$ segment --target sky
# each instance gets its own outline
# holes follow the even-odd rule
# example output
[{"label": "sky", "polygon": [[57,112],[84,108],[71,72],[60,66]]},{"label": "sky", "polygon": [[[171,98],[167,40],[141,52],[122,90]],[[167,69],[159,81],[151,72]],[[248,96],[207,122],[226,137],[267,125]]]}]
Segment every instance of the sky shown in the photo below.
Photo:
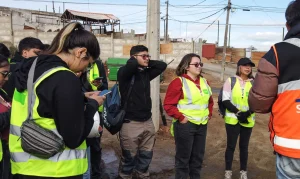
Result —
[{"label": "sky", "polygon": [[[231,24],[230,41],[230,46],[237,48],[245,48],[253,46],[260,51],[266,51],[275,43],[282,41],[283,31],[285,36],[287,31],[285,27],[285,10],[291,0],[231,0],[232,8],[229,18],[229,24]],[[201,38],[205,40],[209,43],[215,43],[218,38],[218,28],[217,21],[219,21],[219,45],[223,47],[224,41],[224,37],[226,18],[226,13],[223,9],[227,6],[227,0],[169,0],[169,34],[170,38],[183,38],[190,42],[192,38],[197,41]],[[119,18],[121,23],[121,28],[125,32],[130,32],[131,28],[137,33],[146,33],[146,28],[147,0],[70,0],[57,0],[55,1],[74,2],[99,3],[120,4],[118,5],[96,4],[83,4],[65,3],[65,9],[78,10],[76,11],[106,13],[113,14]],[[52,10],[52,2],[34,2],[26,0],[0,0],[0,6],[46,11],[46,5],[48,12]],[[161,0],[160,5],[161,18],[166,17],[166,5],[165,0]],[[63,11],[63,3],[55,2],[55,12]],[[160,28],[160,36],[164,37],[164,21],[161,19]],[[128,4],[137,4],[142,6],[128,6]]]}]

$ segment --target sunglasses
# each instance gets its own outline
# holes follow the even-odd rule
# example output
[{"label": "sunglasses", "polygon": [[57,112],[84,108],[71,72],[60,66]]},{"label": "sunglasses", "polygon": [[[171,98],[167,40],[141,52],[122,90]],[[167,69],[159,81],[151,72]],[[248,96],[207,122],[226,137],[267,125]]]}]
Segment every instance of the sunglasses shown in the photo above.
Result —
[{"label": "sunglasses", "polygon": [[190,65],[194,65],[197,69],[199,66],[203,67],[203,63],[195,63],[193,64],[188,64]]},{"label": "sunglasses", "polygon": [[141,56],[145,61],[148,57],[149,60],[151,57],[150,55],[143,54],[145,55],[133,55],[136,56]]},{"label": "sunglasses", "polygon": [[0,72],[3,76],[5,78],[10,76],[11,74],[12,73],[7,71],[3,71],[1,72],[0,70]]}]

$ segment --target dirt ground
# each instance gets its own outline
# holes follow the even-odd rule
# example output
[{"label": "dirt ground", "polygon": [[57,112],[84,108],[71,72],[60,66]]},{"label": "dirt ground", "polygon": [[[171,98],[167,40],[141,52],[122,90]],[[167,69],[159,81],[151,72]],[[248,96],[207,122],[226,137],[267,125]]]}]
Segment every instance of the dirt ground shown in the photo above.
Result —
[{"label": "dirt ground", "polygon": [[[215,78],[205,73],[204,76],[209,81],[214,93],[213,95],[215,104],[212,118],[209,122],[207,136],[205,157],[201,174],[201,179],[219,179],[224,178],[224,171],[225,163],[224,158],[226,146],[226,133],[223,119],[219,116],[217,108],[217,91],[219,90],[222,84]],[[273,153],[272,146],[269,140],[268,123],[268,119],[269,115],[264,115],[258,114],[256,118],[256,123],[250,140],[248,166],[248,177],[254,179],[267,179],[276,178],[275,167],[275,156]],[[151,179],[170,179],[174,178],[174,163],[175,149],[174,140],[170,135],[168,130],[172,119],[166,115],[168,123],[167,127],[163,126],[162,124],[156,136],[156,141],[154,149],[154,154],[152,162],[150,166]],[[106,178],[117,178],[119,159],[121,153],[118,139],[116,135],[112,136],[105,130],[102,140],[103,154],[102,158],[104,162],[104,166],[106,174]],[[161,84],[161,98],[164,100],[166,90],[170,81],[175,78],[174,70],[167,69],[164,74],[164,83]],[[233,164],[233,178],[239,178],[239,149],[237,143]]]}]

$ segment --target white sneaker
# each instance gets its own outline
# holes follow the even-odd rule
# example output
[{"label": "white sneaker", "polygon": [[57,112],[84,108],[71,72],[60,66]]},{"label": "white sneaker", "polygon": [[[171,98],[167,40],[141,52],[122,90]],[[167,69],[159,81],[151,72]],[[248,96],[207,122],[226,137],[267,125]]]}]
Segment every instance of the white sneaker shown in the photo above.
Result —
[{"label": "white sneaker", "polygon": [[225,170],[225,178],[223,179],[232,179],[232,171],[230,170]]},{"label": "white sneaker", "polygon": [[240,170],[240,179],[247,179],[247,171],[242,170],[241,172]]}]

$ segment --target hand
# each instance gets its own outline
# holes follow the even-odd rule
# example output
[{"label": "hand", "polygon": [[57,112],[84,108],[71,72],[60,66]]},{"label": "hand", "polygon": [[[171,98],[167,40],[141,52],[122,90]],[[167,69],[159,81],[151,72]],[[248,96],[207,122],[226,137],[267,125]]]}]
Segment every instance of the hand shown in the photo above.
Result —
[{"label": "hand", "polygon": [[188,121],[189,120],[185,117],[183,120],[179,121],[181,124],[186,124]]},{"label": "hand", "polygon": [[84,93],[85,97],[89,98],[91,96],[95,95],[99,95],[100,91],[93,91],[91,92],[86,92]]},{"label": "hand", "polygon": [[102,81],[98,80],[93,80],[92,83],[94,86],[98,87],[102,85]]},{"label": "hand", "polygon": [[240,123],[244,123],[248,124],[249,123],[247,118],[251,115],[251,112],[249,111],[245,111],[247,112],[241,112],[237,113],[237,117]]},{"label": "hand", "polygon": [[106,98],[105,96],[98,96],[98,94],[96,95],[92,95],[86,98],[88,98],[93,99],[97,101],[99,105],[100,106],[101,106]]}]

